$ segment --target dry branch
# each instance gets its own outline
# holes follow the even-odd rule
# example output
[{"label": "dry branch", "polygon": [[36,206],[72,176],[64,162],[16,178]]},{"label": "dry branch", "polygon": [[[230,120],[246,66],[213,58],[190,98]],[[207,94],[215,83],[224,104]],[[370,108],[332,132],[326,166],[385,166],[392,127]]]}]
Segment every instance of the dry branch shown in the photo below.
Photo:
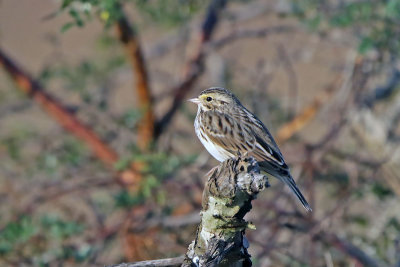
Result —
[{"label": "dry branch", "polygon": [[276,138],[279,143],[283,143],[297,133],[315,117],[320,109],[324,106],[322,105],[327,102],[332,96],[337,86],[341,81],[341,79],[337,79],[334,84],[330,86],[316,95],[312,102],[308,105],[294,118],[290,121],[285,124],[278,130],[277,134],[277,138]]},{"label": "dry branch", "polygon": [[[282,126],[279,130],[277,134],[277,142],[283,142],[287,140],[302,129],[309,123],[328,102],[331,98],[332,99],[337,87],[341,84],[341,90],[339,90],[338,94],[342,93],[343,89],[346,89],[348,93],[350,84],[353,84],[359,88],[363,88],[363,84],[365,84],[365,80],[366,76],[361,74],[360,69],[363,64],[363,56],[352,56],[350,61],[347,67],[343,72],[343,77],[337,77],[331,85],[324,90],[317,94],[311,103],[304,108],[302,110],[296,117]],[[340,96],[346,100],[342,102],[346,105],[351,99],[346,96]]]},{"label": "dry branch", "polygon": [[12,78],[19,88],[26,94],[38,103],[68,131],[72,133],[87,143],[91,148],[99,159],[111,166],[117,159],[117,154],[109,147],[89,128],[81,122],[72,114],[68,110],[68,109],[57,100],[45,91],[38,82],[34,80],[24,71],[13,62],[4,52],[0,50],[0,63],[5,70]]},{"label": "dry branch", "polygon": [[155,260],[143,261],[131,263],[123,263],[115,265],[109,266],[110,267],[166,267],[181,266],[182,262],[183,262],[184,258],[183,256],[180,257],[163,259]]},{"label": "dry branch", "polygon": [[369,267],[376,267],[380,266],[382,267],[386,266],[386,265],[370,257],[363,251],[359,248],[350,242],[340,238],[337,235],[333,234],[323,233],[319,233],[315,238],[320,240],[325,243],[337,248],[339,250],[346,254],[355,259],[364,266]]},{"label": "dry branch", "polygon": [[305,225],[301,226],[298,224],[294,224],[288,223],[283,225],[291,230],[306,233],[310,235],[313,240],[318,241],[330,246],[334,247],[338,250],[356,260],[364,266],[372,267],[376,267],[380,266],[382,267],[386,267],[386,264],[378,260],[371,257],[367,254],[361,249],[349,241],[343,238],[338,237],[335,233],[324,231],[315,231],[311,226],[317,222],[311,221]]},{"label": "dry branch", "polygon": [[128,20],[121,10],[121,16],[117,22],[116,26],[120,40],[124,45],[129,59],[132,65],[133,74],[136,82],[136,94],[138,98],[138,104],[143,115],[139,123],[138,130],[138,146],[143,149],[147,148],[153,139],[154,131],[154,120],[153,105],[147,70],[145,61],[137,34],[131,26]]},{"label": "dry branch", "polygon": [[162,118],[155,124],[155,138],[159,137],[164,130],[170,123],[171,120],[180,106],[186,95],[200,76],[204,71],[204,59],[205,55],[204,51],[205,45],[209,42],[219,20],[219,14],[226,4],[226,0],[213,0],[209,6],[201,29],[198,47],[192,58],[190,59],[185,68],[184,76],[182,80],[179,84],[169,91],[174,91],[174,96],[173,101],[171,106]]},{"label": "dry branch", "polygon": [[[11,77],[19,88],[32,99],[42,106],[45,111],[57,121],[60,125],[86,143],[91,149],[97,157],[109,167],[113,168],[114,163],[118,160],[118,155],[112,148],[102,141],[100,137],[91,129],[79,120],[61,103],[47,92],[45,90],[40,84],[29,75],[1,50],[0,51],[0,64]],[[133,164],[132,168],[119,173],[117,177],[118,181],[124,184],[128,184],[131,186],[136,186],[140,180],[140,176]]]},{"label": "dry branch", "polygon": [[263,28],[255,29],[247,29],[235,30],[229,33],[223,37],[217,40],[210,42],[208,46],[214,49],[221,49],[226,45],[231,44],[237,40],[255,38],[265,38],[272,34],[276,34],[291,33],[295,31],[295,28],[291,26],[279,25],[280,26],[275,26]]}]

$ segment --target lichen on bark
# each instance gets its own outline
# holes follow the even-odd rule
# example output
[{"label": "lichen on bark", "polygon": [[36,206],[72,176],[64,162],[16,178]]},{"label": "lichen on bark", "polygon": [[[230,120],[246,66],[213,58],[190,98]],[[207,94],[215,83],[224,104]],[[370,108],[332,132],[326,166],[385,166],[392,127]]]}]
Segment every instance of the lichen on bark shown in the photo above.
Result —
[{"label": "lichen on bark", "polygon": [[201,212],[202,220],[198,227],[195,240],[189,246],[184,262],[182,266],[251,266],[251,261],[250,256],[247,251],[248,246],[248,242],[245,236],[246,228],[255,229],[254,225],[244,220],[244,216],[252,209],[251,201],[256,198],[257,194],[265,188],[269,186],[267,177],[261,174],[258,164],[254,158],[250,157],[238,157],[240,158],[230,159],[223,162],[208,173],[207,180],[203,194],[203,208]]}]

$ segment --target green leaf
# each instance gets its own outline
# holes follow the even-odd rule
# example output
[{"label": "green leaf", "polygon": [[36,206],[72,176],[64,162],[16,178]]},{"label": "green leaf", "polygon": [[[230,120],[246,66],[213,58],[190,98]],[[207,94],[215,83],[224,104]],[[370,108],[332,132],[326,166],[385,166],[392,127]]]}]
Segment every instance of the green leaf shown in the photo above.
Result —
[{"label": "green leaf", "polygon": [[61,9],[64,9],[70,5],[74,0],[63,0],[61,7]]},{"label": "green leaf", "polygon": [[4,255],[13,250],[14,246],[18,245],[18,244],[27,242],[32,236],[36,234],[37,230],[32,221],[31,217],[22,217],[19,221],[10,223],[1,231],[0,236],[0,255]]},{"label": "green leaf", "polygon": [[382,200],[389,196],[393,194],[391,190],[387,187],[379,183],[376,183],[372,185],[372,193],[376,195],[378,198]]},{"label": "green leaf", "polygon": [[56,215],[52,215],[50,214],[46,215],[41,218],[41,222],[42,226],[53,238],[62,239],[81,233],[84,229],[84,226],[82,224],[72,221],[66,221],[60,218]]},{"label": "green leaf", "polygon": [[116,162],[114,164],[114,169],[117,171],[122,171],[128,168],[131,161],[131,159],[129,158],[122,158],[120,159]]},{"label": "green leaf", "polygon": [[361,54],[364,54],[370,50],[374,47],[374,43],[372,39],[368,37],[364,37],[361,41],[359,45],[358,50]]},{"label": "green leaf", "polygon": [[72,8],[69,10],[69,14],[74,18],[75,22],[75,24],[79,27],[85,26],[84,25],[84,23],[79,13],[76,9]]},{"label": "green leaf", "polygon": [[137,194],[134,194],[130,193],[126,190],[122,190],[122,191],[115,195],[114,194],[115,205],[118,207],[130,207],[143,203],[144,198],[141,196]]},{"label": "green leaf", "polygon": [[60,33],[64,33],[70,29],[76,24],[72,22],[69,22],[67,23],[62,26],[60,31],[62,32]]},{"label": "green leaf", "polygon": [[317,15],[312,18],[306,20],[305,22],[307,27],[311,30],[316,30],[319,26],[321,22],[321,16],[319,15]]},{"label": "green leaf", "polygon": [[399,18],[400,16],[400,1],[398,0],[388,0],[385,7],[385,12],[388,17],[395,18]]},{"label": "green leaf", "polygon": [[363,227],[367,227],[369,223],[369,222],[366,216],[362,215],[349,215],[348,220],[349,221],[357,224]]}]

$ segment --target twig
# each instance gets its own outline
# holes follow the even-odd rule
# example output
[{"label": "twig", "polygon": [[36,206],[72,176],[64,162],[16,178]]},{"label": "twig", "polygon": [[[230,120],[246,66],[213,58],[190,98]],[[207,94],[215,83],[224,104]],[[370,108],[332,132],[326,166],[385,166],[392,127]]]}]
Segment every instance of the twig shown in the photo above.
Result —
[{"label": "twig", "polygon": [[153,110],[153,104],[145,61],[137,34],[131,26],[123,11],[121,6],[121,16],[118,20],[116,26],[120,40],[124,45],[129,59],[132,65],[133,74],[136,82],[136,92],[140,109],[143,115],[138,125],[138,146],[143,149],[147,148],[153,139],[155,122]]},{"label": "twig", "polygon": [[[359,88],[363,87],[359,85],[365,84],[365,75],[362,75],[360,69],[363,63],[363,59],[360,55],[359,57],[352,56],[350,61],[344,72],[343,77],[337,77],[332,84],[318,94],[311,103],[304,108],[294,119],[285,124],[278,130],[277,137],[277,142],[283,142],[287,140],[302,129],[306,125],[316,116],[318,111],[322,109],[329,99],[333,98],[333,95],[337,88],[341,83],[341,87],[337,93],[341,98],[346,100],[341,105],[346,105],[352,100],[348,96],[352,82]],[[341,107],[339,111],[343,111],[345,109]],[[358,96],[354,96],[354,100]]]},{"label": "twig", "polygon": [[291,118],[295,115],[297,111],[298,91],[298,81],[297,76],[290,58],[283,44],[281,44],[277,46],[277,50],[283,63],[283,66],[286,70],[289,82],[288,87],[289,92],[288,96],[289,102],[289,118]]},{"label": "twig", "polygon": [[316,237],[316,239],[320,239],[321,240],[325,243],[327,243],[335,247],[339,250],[355,259],[360,262],[363,266],[372,267],[385,266],[382,262],[378,262],[374,259],[370,257],[363,251],[359,248],[350,242],[344,239],[340,238],[336,235],[331,233],[319,233]]},{"label": "twig", "polygon": [[175,266],[179,266],[183,263],[184,257],[185,256],[179,256],[181,257],[153,260],[136,262],[128,263],[124,263],[113,265],[107,266],[110,267],[164,267],[171,266],[169,267]]},{"label": "twig", "polygon": [[264,28],[256,29],[249,29],[235,30],[221,38],[217,40],[210,42],[207,46],[213,49],[222,49],[225,45],[230,44],[235,41],[242,39],[251,38],[263,38],[267,37],[272,34],[277,34],[294,32],[295,28],[291,26],[281,25],[280,26],[276,26]]},{"label": "twig", "polygon": [[[364,266],[372,267],[385,266],[383,262],[379,262],[369,256],[363,251],[359,248],[350,242],[342,238],[339,238],[336,234],[322,231],[318,231],[320,232],[312,234],[312,239],[321,241],[324,243],[332,246],[360,262]],[[301,232],[305,232],[309,233],[310,229],[306,226],[300,226],[297,224],[285,224],[284,226],[288,227],[289,229]],[[312,226],[312,223],[308,224]]]},{"label": "twig", "polygon": [[200,221],[200,216],[198,211],[183,215],[164,216],[152,218],[150,219],[146,219],[146,222],[141,224],[136,227],[135,226],[135,231],[140,232],[142,232],[150,228],[157,227],[159,226],[165,228],[178,228],[183,227],[189,225],[194,225],[199,223]]},{"label": "twig", "polygon": [[184,77],[180,83],[171,90],[168,90],[175,92],[172,104],[171,106],[162,118],[156,123],[155,130],[155,138],[158,138],[168,125],[183,101],[185,96],[190,90],[199,77],[204,71],[204,46],[209,42],[219,20],[219,14],[226,4],[226,0],[213,0],[209,6],[204,20],[202,25],[198,47],[194,55],[188,63],[185,69]]},{"label": "twig", "polygon": [[324,90],[319,93],[310,104],[305,107],[296,117],[282,126],[280,128],[277,133],[277,141],[281,143],[285,142],[287,140],[302,129],[303,127],[313,119],[326,101],[331,98],[334,92],[337,87],[337,85],[341,83],[341,79],[337,78],[334,83],[329,86]]}]

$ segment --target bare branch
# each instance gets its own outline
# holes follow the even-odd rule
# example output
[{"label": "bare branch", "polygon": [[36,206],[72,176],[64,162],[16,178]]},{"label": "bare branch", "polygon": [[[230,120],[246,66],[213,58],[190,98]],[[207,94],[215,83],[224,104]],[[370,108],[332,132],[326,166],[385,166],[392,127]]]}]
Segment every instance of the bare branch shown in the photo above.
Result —
[{"label": "bare branch", "polygon": [[184,77],[180,83],[173,89],[167,91],[174,91],[174,96],[173,101],[171,106],[162,118],[156,123],[155,130],[155,138],[159,137],[171,120],[180,106],[186,95],[200,76],[204,71],[204,46],[209,42],[219,20],[220,11],[226,6],[226,0],[213,0],[209,6],[204,20],[202,26],[200,34],[199,43],[197,50],[193,57],[186,65]]},{"label": "bare branch", "polygon": [[[19,88],[32,99],[42,106],[45,111],[57,121],[60,125],[80,139],[84,141],[91,149],[97,157],[109,167],[113,168],[114,163],[118,161],[118,155],[112,148],[102,141],[100,137],[91,129],[73,115],[62,103],[52,96],[36,81],[31,77],[9,57],[0,49],[0,64],[11,77]],[[131,168],[118,174],[117,179],[119,182],[133,186],[137,186],[140,179],[140,175],[137,171],[135,164],[132,164]]]},{"label": "bare branch", "polygon": [[115,265],[111,265],[107,267],[164,267],[181,266],[182,263],[184,259],[184,255],[179,257],[154,260],[144,261],[129,263],[123,263]]},{"label": "bare branch", "polygon": [[249,29],[235,30],[223,37],[217,40],[210,42],[208,46],[214,49],[220,49],[227,45],[232,43],[237,40],[255,38],[265,38],[272,34],[291,33],[296,29],[291,26],[282,25],[278,26],[256,29]]},{"label": "bare branch", "polygon": [[312,102],[308,105],[295,117],[292,120],[281,126],[277,133],[277,141],[282,143],[287,140],[302,129],[302,128],[314,118],[323,105],[327,100],[331,98],[337,86],[341,81],[341,79],[336,79],[333,84],[328,87],[320,92],[320,93],[316,95]]},{"label": "bare branch", "polygon": [[358,260],[362,265],[363,266],[372,267],[385,266],[382,262],[378,262],[367,255],[366,253],[356,246],[348,241],[340,238],[337,235],[333,234],[320,233],[317,238],[322,240],[325,243],[327,243],[335,247],[339,250],[348,255]]},{"label": "bare branch", "polygon": [[153,104],[146,65],[145,61],[137,34],[131,26],[128,20],[124,14],[121,6],[121,11],[122,15],[119,19],[116,25],[120,40],[124,45],[129,59],[132,65],[133,73],[136,83],[136,94],[138,98],[138,104],[143,115],[139,123],[138,132],[138,138],[139,142],[136,142],[141,149],[146,149],[153,139],[155,122],[153,110]]}]

